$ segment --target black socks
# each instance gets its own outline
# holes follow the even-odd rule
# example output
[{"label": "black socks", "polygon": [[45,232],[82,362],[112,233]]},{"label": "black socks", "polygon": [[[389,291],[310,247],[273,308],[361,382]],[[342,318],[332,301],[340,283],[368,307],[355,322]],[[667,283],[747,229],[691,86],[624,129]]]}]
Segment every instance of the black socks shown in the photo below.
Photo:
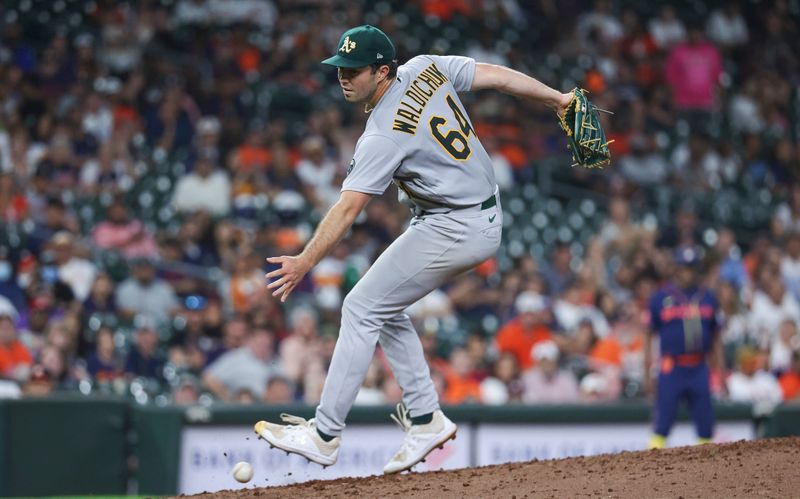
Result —
[{"label": "black socks", "polygon": [[318,429],[316,430],[318,434],[325,442],[329,442],[335,438],[334,436],[331,436],[324,433]]},{"label": "black socks", "polygon": [[433,417],[433,413],[429,413],[427,414],[426,414],[414,417],[411,417],[411,421],[412,425],[416,425],[427,424],[431,422]]},{"label": "black socks", "polygon": [[[416,425],[427,424],[431,422],[433,417],[433,413],[426,414],[414,417],[411,417],[411,421],[412,425]],[[316,429],[318,434],[325,442],[329,442],[335,438],[334,436],[328,435],[324,433],[318,429]]]}]

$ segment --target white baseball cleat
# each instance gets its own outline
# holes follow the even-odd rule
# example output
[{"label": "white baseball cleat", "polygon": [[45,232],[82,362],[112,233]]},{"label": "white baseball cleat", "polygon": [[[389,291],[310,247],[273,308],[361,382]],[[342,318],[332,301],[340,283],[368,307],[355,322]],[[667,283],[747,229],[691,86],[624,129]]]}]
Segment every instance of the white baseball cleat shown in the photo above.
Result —
[{"label": "white baseball cleat", "polygon": [[304,418],[283,413],[280,418],[287,424],[283,425],[260,421],[255,424],[254,430],[257,435],[267,441],[271,447],[276,447],[288,453],[294,453],[302,456],[309,460],[326,467],[335,463],[338,456],[341,438],[337,437],[328,442],[324,441],[319,435],[316,428],[314,419],[306,420]]},{"label": "white baseball cleat", "polygon": [[442,448],[447,441],[456,438],[457,426],[443,414],[441,410],[437,410],[433,413],[431,423],[412,426],[408,411],[401,402],[397,407],[397,417],[393,413],[391,416],[403,429],[406,433],[404,441],[399,450],[384,468],[384,474],[392,474],[408,470],[420,462],[424,461],[427,455],[435,448]]}]

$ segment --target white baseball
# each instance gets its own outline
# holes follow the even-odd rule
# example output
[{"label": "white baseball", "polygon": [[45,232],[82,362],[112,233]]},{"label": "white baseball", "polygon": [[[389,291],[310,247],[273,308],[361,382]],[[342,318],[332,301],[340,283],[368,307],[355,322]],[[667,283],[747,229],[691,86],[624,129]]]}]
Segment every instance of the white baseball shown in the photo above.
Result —
[{"label": "white baseball", "polygon": [[254,473],[253,468],[250,463],[242,461],[237,463],[233,468],[232,473],[233,477],[238,481],[242,483],[248,483],[252,478]]}]

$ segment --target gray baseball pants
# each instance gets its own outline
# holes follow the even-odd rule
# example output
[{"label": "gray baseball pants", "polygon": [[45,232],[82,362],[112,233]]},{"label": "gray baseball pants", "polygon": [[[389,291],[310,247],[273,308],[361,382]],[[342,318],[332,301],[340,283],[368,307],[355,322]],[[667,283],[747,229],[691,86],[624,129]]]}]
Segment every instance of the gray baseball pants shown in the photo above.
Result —
[{"label": "gray baseball pants", "polygon": [[495,254],[501,242],[502,212],[497,193],[497,205],[484,210],[479,206],[447,213],[424,215],[413,218],[408,229],[390,245],[344,299],[340,331],[315,418],[318,429],[328,435],[339,436],[345,426],[345,419],[363,382],[377,343],[380,342],[403,394],[403,401],[413,417],[433,412],[439,408],[438,399],[423,352],[420,340],[408,316],[402,311],[453,277],[470,269]]}]

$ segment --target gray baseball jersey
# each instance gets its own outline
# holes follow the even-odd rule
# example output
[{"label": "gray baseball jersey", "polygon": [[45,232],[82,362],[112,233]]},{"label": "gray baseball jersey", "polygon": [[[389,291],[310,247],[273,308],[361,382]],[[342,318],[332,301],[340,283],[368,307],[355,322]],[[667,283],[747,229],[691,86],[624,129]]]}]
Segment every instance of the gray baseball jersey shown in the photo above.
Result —
[{"label": "gray baseball jersey", "polygon": [[317,428],[330,435],[340,435],[379,341],[403,392],[403,400],[412,417],[431,413],[439,408],[438,398],[420,341],[405,309],[455,276],[470,269],[496,252],[501,240],[502,212],[490,161],[474,132],[456,92],[471,89],[475,71],[475,61],[462,57],[418,56],[399,68],[397,78],[381,99],[369,118],[364,133],[358,142],[351,169],[341,189],[381,195],[393,180],[417,209],[417,214],[406,231],[385,250],[346,297],[342,306],[341,328],[316,414]]},{"label": "gray baseball jersey", "polygon": [[421,55],[414,58],[398,68],[396,80],[386,92],[372,111],[356,147],[354,156],[342,189],[377,195],[382,194],[393,180],[400,189],[400,198],[424,210],[466,207],[481,203],[494,193],[495,179],[490,159],[475,133],[456,92],[471,89],[475,71],[475,60],[466,57]]}]

